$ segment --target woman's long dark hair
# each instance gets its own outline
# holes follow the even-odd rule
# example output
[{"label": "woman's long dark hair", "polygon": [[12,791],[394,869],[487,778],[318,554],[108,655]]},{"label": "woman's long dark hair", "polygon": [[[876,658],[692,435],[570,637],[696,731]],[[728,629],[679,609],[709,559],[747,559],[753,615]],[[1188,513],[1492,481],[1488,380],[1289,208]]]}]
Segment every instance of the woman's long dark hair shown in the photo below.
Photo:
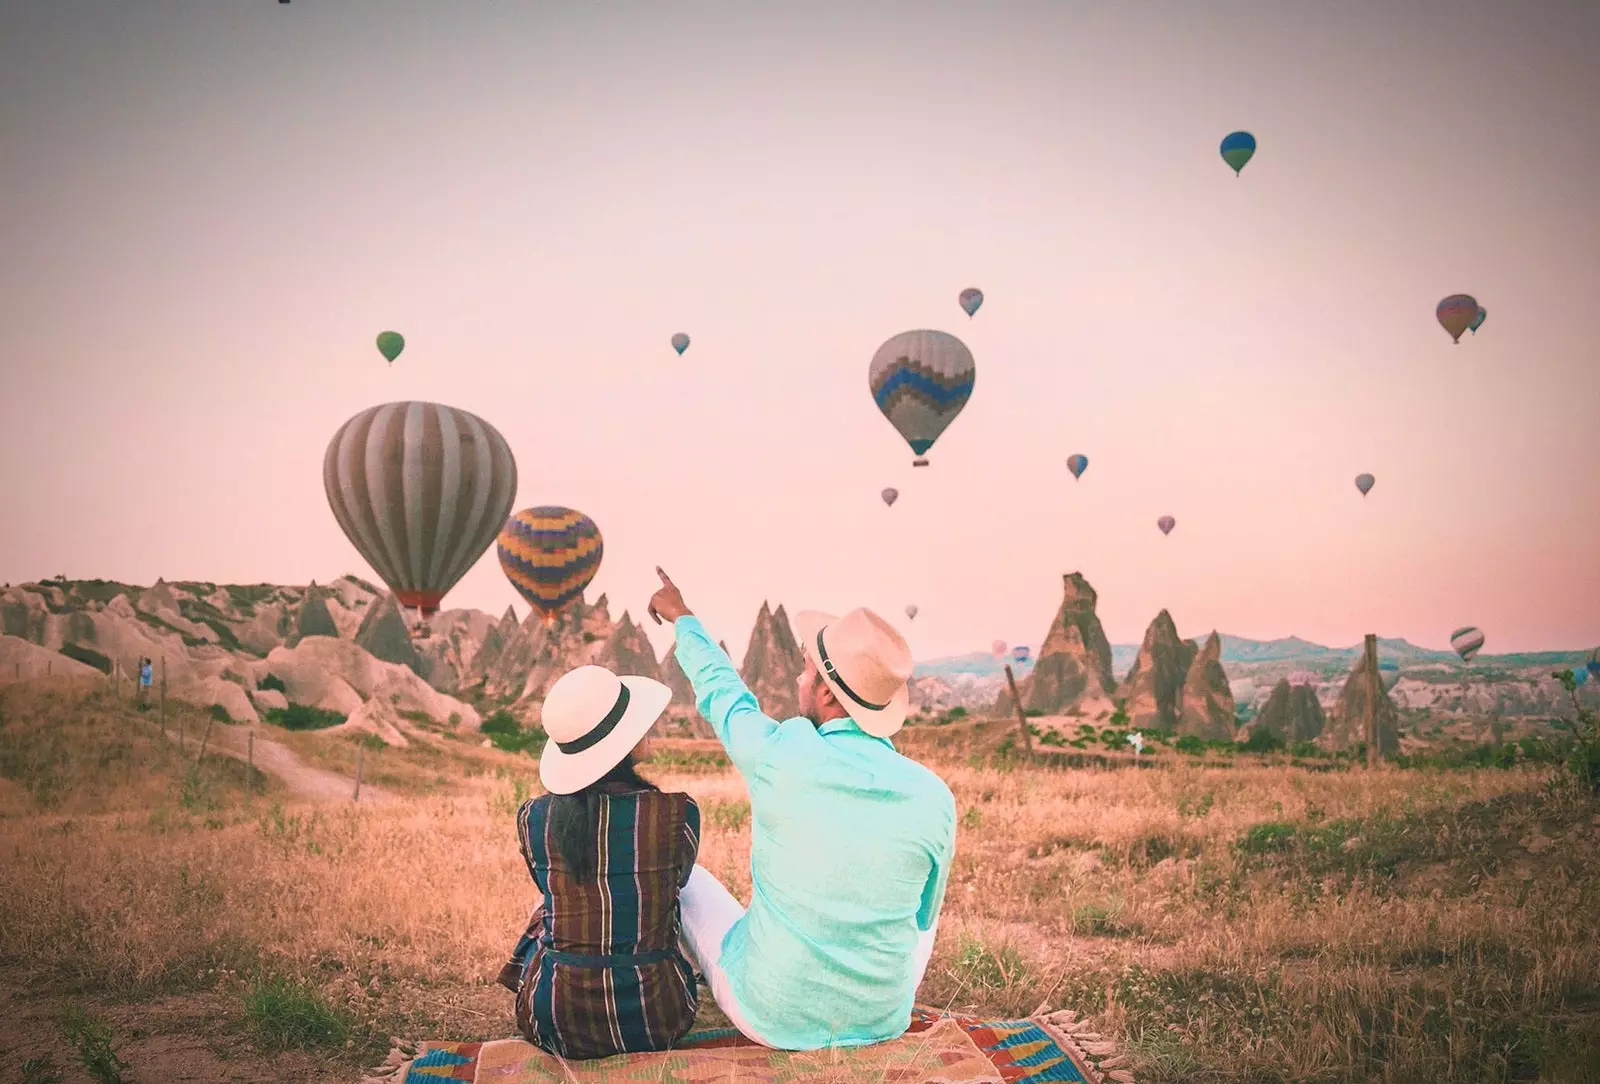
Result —
[{"label": "woman's long dark hair", "polygon": [[594,783],[570,795],[552,795],[549,813],[549,825],[557,853],[573,877],[581,883],[596,879],[601,789],[605,784],[625,784],[629,789],[656,791],[660,788],[637,774],[632,753]]}]

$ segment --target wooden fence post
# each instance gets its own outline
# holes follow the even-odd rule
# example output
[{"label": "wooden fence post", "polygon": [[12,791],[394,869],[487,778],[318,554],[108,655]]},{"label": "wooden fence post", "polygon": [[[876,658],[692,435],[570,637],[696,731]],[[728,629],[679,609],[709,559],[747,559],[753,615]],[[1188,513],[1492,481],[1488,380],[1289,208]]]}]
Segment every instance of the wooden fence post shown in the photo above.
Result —
[{"label": "wooden fence post", "polygon": [[358,744],[358,758],[354,792],[352,800],[358,802],[362,778],[364,746]]},{"label": "wooden fence post", "polygon": [[1026,755],[1032,756],[1031,734],[1025,711],[1021,703],[1011,667],[1009,663],[1004,665],[1004,671],[1023,738],[1023,744]]},{"label": "wooden fence post", "polygon": [[253,762],[254,731],[250,730],[247,740],[247,775],[246,779],[247,791],[247,799],[252,796],[254,787],[253,782],[254,773]]},{"label": "wooden fence post", "polygon": [[1368,690],[1366,723],[1367,765],[1369,769],[1376,769],[1380,761],[1378,734],[1378,697],[1382,692],[1382,686],[1379,678],[1376,639],[1376,634],[1366,634],[1364,644],[1364,657]]},{"label": "wooden fence post", "polygon": [[208,719],[196,760],[197,768],[203,758],[209,736],[210,731],[215,720],[214,715],[208,718]]},{"label": "wooden fence post", "polygon": [[167,686],[165,663],[165,658],[163,654],[161,661],[161,681],[159,693],[160,715],[161,729],[164,737],[166,733],[165,728],[165,705]]}]

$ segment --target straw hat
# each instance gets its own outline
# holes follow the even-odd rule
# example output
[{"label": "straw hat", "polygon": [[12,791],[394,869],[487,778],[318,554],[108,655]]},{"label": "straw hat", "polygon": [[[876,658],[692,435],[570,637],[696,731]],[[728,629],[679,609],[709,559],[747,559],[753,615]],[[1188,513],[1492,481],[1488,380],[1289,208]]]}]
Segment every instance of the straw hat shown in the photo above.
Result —
[{"label": "straw hat", "polygon": [[555,794],[571,794],[595,782],[627,757],[666,708],[672,695],[667,685],[639,676],[618,676],[598,665],[584,665],[567,672],[549,690],[542,706],[542,725],[549,738],[540,760],[540,777],[546,789]]},{"label": "straw hat", "polygon": [[815,611],[801,611],[793,618],[799,642],[844,710],[866,733],[886,739],[900,729],[909,711],[909,682],[914,666],[908,643],[894,627],[870,609],[858,608],[840,618]]}]

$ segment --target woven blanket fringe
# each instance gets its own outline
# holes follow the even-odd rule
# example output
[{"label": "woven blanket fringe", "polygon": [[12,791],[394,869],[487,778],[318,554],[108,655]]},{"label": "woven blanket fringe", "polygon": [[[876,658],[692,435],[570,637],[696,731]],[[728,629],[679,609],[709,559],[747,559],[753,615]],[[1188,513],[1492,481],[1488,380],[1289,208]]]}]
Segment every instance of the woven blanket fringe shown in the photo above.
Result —
[{"label": "woven blanket fringe", "polygon": [[411,1063],[420,1054],[420,1044],[391,1036],[389,1054],[384,1062],[368,1071],[362,1078],[361,1084],[401,1084]]},{"label": "woven blanket fringe", "polygon": [[1051,1013],[1037,1012],[1030,1018],[1048,1031],[1057,1042],[1077,1056],[1086,1066],[1091,1076],[1090,1084],[1137,1084],[1131,1071],[1121,1068],[1128,1060],[1126,1055],[1119,1053],[1116,1043],[1104,1041],[1093,1023],[1086,1019],[1080,1019],[1076,1010],[1061,1010]]}]

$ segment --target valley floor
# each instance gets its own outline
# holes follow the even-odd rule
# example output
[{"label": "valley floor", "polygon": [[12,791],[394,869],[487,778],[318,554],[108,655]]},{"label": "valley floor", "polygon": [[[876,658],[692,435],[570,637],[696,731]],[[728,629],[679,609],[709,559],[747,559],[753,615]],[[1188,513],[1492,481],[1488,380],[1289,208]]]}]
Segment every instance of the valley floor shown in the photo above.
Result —
[{"label": "valley floor", "polygon": [[[1547,770],[1308,772],[1283,763],[1163,760],[1152,770],[1047,767],[983,753],[996,739],[980,725],[956,734],[906,732],[900,747],[938,770],[957,796],[961,832],[936,952],[919,1001],[993,1015],[1027,1015],[1043,1005],[1089,1013],[1129,1051],[1139,1081],[1600,1081],[1600,809]],[[348,800],[359,746],[345,737],[278,731],[256,737],[256,775],[247,776],[230,731],[195,764],[201,713],[173,708],[189,739],[163,741],[153,719],[102,692],[33,684],[0,690],[0,889],[7,906],[0,932],[0,1043],[9,1080],[87,1082],[95,1052],[115,1051],[129,1081],[354,1081],[387,1053],[388,1037],[482,1039],[511,1033],[510,995],[491,983],[533,903],[511,813],[538,785],[535,761],[446,735],[407,750],[364,748],[362,801]],[[742,782],[702,746],[665,742],[649,771],[662,785],[694,793],[704,812],[703,863],[748,898],[749,808]],[[292,784],[298,771],[317,772],[319,801]]]}]

